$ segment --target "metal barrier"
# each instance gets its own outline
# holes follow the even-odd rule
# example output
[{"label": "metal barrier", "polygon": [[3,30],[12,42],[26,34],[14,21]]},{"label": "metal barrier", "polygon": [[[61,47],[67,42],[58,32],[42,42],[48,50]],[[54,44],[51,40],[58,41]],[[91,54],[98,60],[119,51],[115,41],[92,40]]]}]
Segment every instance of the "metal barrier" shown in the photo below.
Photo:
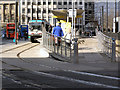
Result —
[{"label": "metal barrier", "polygon": [[[69,39],[64,38],[62,37],[58,37],[54,35],[50,34],[52,33],[44,32],[43,35],[43,45],[48,49],[52,51],[52,53],[53,53],[63,58],[67,61],[75,63],[78,63],[78,46],[77,39],[76,39],[72,41]],[[56,45],[56,41],[57,39],[58,43]],[[74,50],[73,48],[74,46]]]},{"label": "metal barrier", "polygon": [[98,40],[98,50],[99,48],[101,52],[105,54],[113,60],[111,61],[116,61],[116,46],[115,39],[107,36],[100,31],[96,31],[96,33]]}]

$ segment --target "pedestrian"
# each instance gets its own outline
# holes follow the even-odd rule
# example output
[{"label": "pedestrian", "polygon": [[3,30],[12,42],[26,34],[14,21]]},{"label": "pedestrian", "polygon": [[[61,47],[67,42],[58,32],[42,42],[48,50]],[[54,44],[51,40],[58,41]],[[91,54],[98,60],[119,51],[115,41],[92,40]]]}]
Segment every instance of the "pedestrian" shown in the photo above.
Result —
[{"label": "pedestrian", "polygon": [[63,31],[61,27],[61,23],[60,22],[56,24],[57,26],[53,28],[53,30],[52,34],[54,35],[55,45],[56,43],[59,47],[60,46],[61,38],[63,35],[64,37]]}]

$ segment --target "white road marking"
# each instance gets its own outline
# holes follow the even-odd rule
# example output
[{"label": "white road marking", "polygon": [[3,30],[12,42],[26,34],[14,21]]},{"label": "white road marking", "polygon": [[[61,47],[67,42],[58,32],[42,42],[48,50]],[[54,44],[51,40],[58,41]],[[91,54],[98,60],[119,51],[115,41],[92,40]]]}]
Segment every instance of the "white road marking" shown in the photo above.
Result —
[{"label": "white road marking", "polygon": [[93,82],[81,80],[79,80],[71,78],[60,76],[52,74],[50,74],[42,72],[34,71],[36,73],[44,75],[50,77],[58,79],[66,80],[70,81],[84,84],[89,85],[93,85],[106,88],[115,88],[119,89],[120,87],[107,85]]}]

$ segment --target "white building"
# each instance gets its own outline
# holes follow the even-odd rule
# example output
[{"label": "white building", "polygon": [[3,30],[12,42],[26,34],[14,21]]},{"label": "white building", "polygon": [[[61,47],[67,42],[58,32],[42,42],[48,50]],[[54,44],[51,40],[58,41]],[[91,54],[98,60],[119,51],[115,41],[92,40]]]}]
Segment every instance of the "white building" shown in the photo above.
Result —
[{"label": "white building", "polygon": [[115,29],[115,17],[113,20],[113,32],[115,33],[120,32],[120,17],[116,17],[116,32]]},{"label": "white building", "polygon": [[[52,15],[51,10],[68,9],[66,10],[72,9],[72,4],[73,6],[72,0],[21,0],[21,24],[28,24],[28,21],[34,19],[45,19],[51,23],[52,24],[56,23],[54,22],[53,13]],[[75,0],[73,0],[75,3],[75,9],[82,9],[86,11],[83,14],[83,21],[84,19],[83,25],[85,25],[85,20],[88,20],[89,20],[90,16],[92,16],[95,14],[91,14],[94,12],[94,3],[91,2],[87,3],[89,2],[84,2],[84,0],[76,0],[76,3]],[[85,17],[89,17],[86,19],[85,18]]]}]

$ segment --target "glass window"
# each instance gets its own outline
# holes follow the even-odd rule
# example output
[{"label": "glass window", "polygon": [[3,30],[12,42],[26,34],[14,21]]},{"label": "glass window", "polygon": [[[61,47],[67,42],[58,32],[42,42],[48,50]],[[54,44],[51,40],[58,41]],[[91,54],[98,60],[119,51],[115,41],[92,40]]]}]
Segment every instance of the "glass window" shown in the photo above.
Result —
[{"label": "glass window", "polygon": [[46,11],[47,10],[43,9],[43,13],[46,13]]},{"label": "glass window", "polygon": [[67,5],[67,2],[64,2],[64,5]]},{"label": "glass window", "polygon": [[11,14],[11,20],[14,20],[14,14]]},{"label": "glass window", "polygon": [[22,5],[25,5],[25,2],[22,2]]},{"label": "glass window", "polygon": [[38,9],[38,13],[41,13],[41,9]]},{"label": "glass window", "polygon": [[30,19],[30,18],[29,16],[28,19],[28,23]]},{"label": "glass window", "polygon": [[53,5],[56,5],[58,3],[54,2],[53,1]]},{"label": "glass window", "polygon": [[38,5],[41,5],[41,2],[38,2]]},{"label": "glass window", "polygon": [[46,5],[46,2],[43,2],[43,5]]},{"label": "glass window", "polygon": [[75,5],[77,5],[77,2],[75,2]]},{"label": "glass window", "polygon": [[37,10],[33,9],[33,13],[35,13],[35,11]]},{"label": "glass window", "polygon": [[79,2],[79,5],[82,5],[82,2]]},{"label": "glass window", "polygon": [[22,11],[22,13],[25,13],[25,8],[23,8]]},{"label": "glass window", "polygon": [[5,9],[8,9],[7,5],[6,7],[5,5]]},{"label": "glass window", "polygon": [[14,9],[14,6],[12,4],[11,9]]},{"label": "glass window", "polygon": [[72,2],[69,2],[69,5],[72,5]]},{"label": "glass window", "polygon": [[30,9],[28,9],[27,13],[30,13]]},{"label": "glass window", "polygon": [[27,2],[27,5],[30,5],[30,2]]},{"label": "glass window", "polygon": [[48,5],[51,5],[51,2],[48,2]]},{"label": "glass window", "polygon": [[62,2],[58,2],[58,5],[62,5]]},{"label": "glass window", "polygon": [[51,13],[51,10],[48,10],[48,13]]}]

